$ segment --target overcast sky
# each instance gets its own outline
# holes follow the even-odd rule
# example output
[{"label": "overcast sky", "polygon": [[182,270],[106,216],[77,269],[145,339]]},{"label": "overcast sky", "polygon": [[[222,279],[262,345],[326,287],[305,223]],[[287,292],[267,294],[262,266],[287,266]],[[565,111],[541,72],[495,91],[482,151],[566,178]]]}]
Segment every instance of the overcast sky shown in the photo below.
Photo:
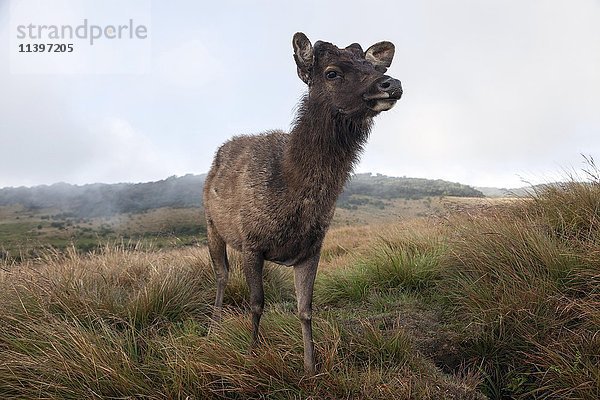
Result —
[{"label": "overcast sky", "polygon": [[[72,59],[44,54],[29,54],[35,68],[47,69],[53,73],[25,73],[14,60],[18,44],[14,22],[22,23],[23,1],[16,12],[8,0],[0,1],[0,187],[54,183],[135,182],[164,179],[168,176],[207,172],[217,146],[234,134],[255,133],[274,128],[288,129],[305,86],[298,78],[292,57],[291,38],[296,31],[304,31],[312,41],[323,40],[342,46],[358,41],[365,48],[383,39],[395,43],[396,55],[388,74],[401,80],[405,93],[394,109],[379,115],[357,172],[377,172],[389,175],[444,179],[478,186],[523,187],[522,179],[535,183],[553,179],[565,169],[583,167],[581,153],[600,158],[600,0],[538,0],[320,1],[306,2],[260,1],[138,1],[134,8],[122,6],[127,2],[60,0],[46,17],[37,15],[34,24],[58,24],[71,3],[75,20],[118,24],[131,18],[149,25],[146,40],[128,41],[130,60],[122,52],[104,59],[122,66],[142,60],[129,71],[93,70],[106,47],[77,45],[90,64],[78,73],[52,71],[50,63]],[[47,7],[53,0],[38,3]],[[28,8],[37,2],[25,1]]]}]

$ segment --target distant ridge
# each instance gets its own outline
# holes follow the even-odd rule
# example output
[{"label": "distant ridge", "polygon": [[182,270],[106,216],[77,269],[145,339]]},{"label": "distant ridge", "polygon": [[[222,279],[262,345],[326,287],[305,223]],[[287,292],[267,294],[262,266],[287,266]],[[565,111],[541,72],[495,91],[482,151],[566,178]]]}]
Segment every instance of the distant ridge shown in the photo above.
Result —
[{"label": "distant ridge", "polygon": [[381,199],[392,199],[396,198],[413,199],[420,199],[426,197],[448,196],[463,197],[484,197],[483,193],[470,186],[438,179],[437,180],[417,178],[399,177],[391,177],[380,174],[362,173],[360,174],[355,174],[347,184],[344,191],[340,197],[339,201],[342,202],[347,198],[353,195],[366,195]]},{"label": "distant ridge", "polygon": [[176,208],[197,207],[201,205],[201,194],[205,176],[188,174],[182,177],[170,177],[161,181],[142,183],[94,184],[76,185],[61,183],[31,187],[5,188],[0,190],[0,206],[19,204],[28,209],[43,209],[48,208],[59,209],[63,212],[75,217],[89,217],[108,216],[123,213],[137,213],[163,207],[172,207]]},{"label": "distant ridge", "polygon": [[510,198],[527,197],[538,190],[548,186],[556,185],[560,185],[560,182],[554,182],[556,183],[551,183],[515,188],[508,189],[504,188],[486,187],[475,187],[475,189],[483,193],[485,197],[496,198]]},{"label": "distant ridge", "polygon": [[[92,217],[107,216],[124,213],[138,213],[164,207],[180,208],[201,207],[202,190],[206,174],[196,175],[189,174],[181,177],[173,176],[160,181],[143,183],[94,184],[76,185],[61,183],[31,187],[6,188],[0,189],[0,206],[5,206],[18,204],[29,210],[54,209],[73,217]],[[338,205],[360,201],[362,197],[369,197],[379,200],[399,198],[412,199],[441,196],[484,197],[482,192],[470,186],[446,181],[402,177],[398,178],[379,174],[361,173],[353,176],[346,186],[345,190],[338,201]]]}]

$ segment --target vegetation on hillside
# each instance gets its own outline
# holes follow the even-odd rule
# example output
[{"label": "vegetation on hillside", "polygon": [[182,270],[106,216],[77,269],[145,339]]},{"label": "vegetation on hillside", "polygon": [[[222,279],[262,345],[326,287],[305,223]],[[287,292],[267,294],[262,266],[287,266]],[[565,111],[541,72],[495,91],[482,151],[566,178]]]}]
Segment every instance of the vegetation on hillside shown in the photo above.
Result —
[{"label": "vegetation on hillside", "polygon": [[540,189],[534,198],[432,220],[382,227],[339,228],[328,235],[323,252],[323,264],[316,281],[314,321],[319,373],[314,379],[302,376],[302,339],[295,311],[292,277],[288,268],[269,265],[265,272],[267,303],[262,329],[264,346],[251,350],[246,288],[237,258],[232,254],[233,275],[226,293],[227,317],[207,335],[214,285],[206,251],[201,247],[154,252],[110,246],[95,254],[47,254],[44,258],[2,267],[0,282],[0,398],[32,398],[76,399],[85,398],[236,398],[295,399],[299,398],[438,399],[520,398],[525,399],[600,399],[600,179],[593,172],[588,183],[572,182]]},{"label": "vegetation on hillside", "polygon": [[459,197],[484,197],[481,192],[467,185],[440,180],[435,180],[403,177],[399,178],[395,177],[390,177],[380,174],[363,173],[361,174],[355,174],[352,178],[346,185],[344,191],[338,200],[338,206],[346,208],[367,203],[382,207],[383,205],[382,200],[399,199],[415,200],[430,197],[450,196]]},{"label": "vegetation on hillside", "polygon": [[[80,186],[62,183],[32,187],[6,188],[0,189],[0,206],[22,205],[26,211],[45,209],[57,209],[65,216],[76,218],[84,218],[103,217],[127,213],[138,213],[165,207],[176,208],[202,207],[202,191],[205,175],[189,175],[181,177],[171,177],[162,181],[133,184],[122,183],[118,184],[92,184]],[[397,198],[418,199],[433,196],[484,197],[480,192],[468,186],[439,180],[388,177],[383,175],[357,174],[348,183],[339,203],[346,204],[352,195],[369,196],[376,200]]]},{"label": "vegetation on hillside", "polygon": [[35,258],[49,249],[64,251],[68,248],[72,247],[83,253],[96,250],[108,242],[138,243],[151,244],[156,248],[171,247],[202,243],[205,237],[205,224],[201,208],[161,208],[135,214],[130,213],[104,217],[79,218],[65,213],[46,209],[35,212],[24,210],[22,206],[0,208],[0,259],[17,261],[27,258]]}]

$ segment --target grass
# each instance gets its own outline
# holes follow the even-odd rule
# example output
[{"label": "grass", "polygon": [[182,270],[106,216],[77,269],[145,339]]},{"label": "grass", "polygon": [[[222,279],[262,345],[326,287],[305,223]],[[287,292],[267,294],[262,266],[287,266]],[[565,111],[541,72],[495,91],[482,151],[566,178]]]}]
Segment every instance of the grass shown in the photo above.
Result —
[{"label": "grass", "polygon": [[600,398],[600,343],[597,338],[600,331],[599,283],[600,275],[600,206],[600,180],[593,174],[588,182],[571,181],[558,185],[548,185],[540,189],[533,198],[484,216],[457,219],[449,225],[452,232],[441,278],[436,287],[450,314],[465,326],[464,359],[478,362],[485,381],[485,392],[491,397],[585,399]]},{"label": "grass", "polygon": [[204,243],[205,231],[201,208],[160,208],[136,214],[120,214],[104,217],[80,218],[56,209],[28,210],[18,206],[0,206],[0,258],[18,261],[37,257],[48,248],[64,251],[72,247],[83,253],[96,250],[108,241],[141,242],[155,248],[171,248]]},{"label": "grass", "polygon": [[39,259],[2,264],[0,282],[0,399],[37,398],[57,399],[104,398],[190,399],[221,398],[244,399],[504,399],[600,399],[600,179],[591,171],[586,182],[575,181],[540,188],[532,198],[448,216],[382,227],[340,227],[328,235],[315,291],[314,331],[319,375],[309,378],[302,373],[302,337],[296,316],[291,269],[268,264],[265,270],[266,310],[261,324],[262,346],[250,350],[250,321],[247,310],[247,291],[236,254],[230,254],[233,273],[225,294],[226,311],[222,322],[208,331],[215,285],[205,248],[191,247],[156,251],[114,244],[85,256],[74,250],[64,253],[46,252]]},{"label": "grass", "polygon": [[[444,245],[438,232],[433,232],[420,225],[421,232],[413,229],[409,230],[396,227],[389,229],[383,234],[379,234],[369,248],[361,254],[356,256],[352,262],[345,267],[337,268],[322,276],[317,282],[316,295],[318,302],[325,304],[338,304],[348,301],[356,302],[365,300],[372,293],[398,289],[404,291],[421,292],[432,285],[439,270],[439,260],[444,250]],[[424,234],[424,229],[428,234]]]},{"label": "grass", "polygon": [[262,322],[263,346],[250,352],[250,322],[245,311],[246,291],[235,281],[242,280],[235,274],[225,300],[228,310],[223,321],[206,336],[214,286],[206,252],[200,248],[156,252],[138,251],[111,246],[96,254],[85,256],[73,251],[65,255],[50,254],[45,259],[5,268],[0,281],[0,294],[3,305],[0,318],[0,398],[157,398],[263,398],[292,399],[313,396],[317,398],[438,398],[444,393],[452,393],[461,398],[475,398],[472,378],[444,375],[427,359],[414,351],[411,336],[402,330],[382,331],[367,318],[355,318],[352,325],[339,324],[335,315],[316,316],[314,323],[320,375],[307,379],[302,372],[302,340],[298,322],[290,305],[293,295],[290,276],[288,270],[272,266],[267,267],[265,291],[271,302]]},{"label": "grass", "polygon": [[[597,173],[587,171],[588,181],[575,180],[539,188],[533,197],[480,212],[451,215],[445,223],[419,227],[416,231],[394,228],[381,234],[365,253],[359,254],[346,267],[324,272],[318,282],[316,296],[319,303],[337,307],[351,303],[354,308],[368,313],[378,309],[391,310],[391,303],[404,310],[410,309],[410,301],[443,311],[439,319],[452,322],[436,327],[436,335],[441,338],[444,331],[449,345],[459,351],[433,354],[434,362],[443,369],[455,370],[461,365],[472,368],[482,380],[480,390],[490,398],[537,398],[590,399],[600,398],[600,240],[600,180]],[[424,344],[440,347],[438,343],[424,340]]]},{"label": "grass", "polygon": [[[73,246],[83,253],[94,251],[108,241],[125,241],[142,242],[155,248],[174,248],[205,243],[205,228],[202,207],[175,208],[165,207],[137,213],[128,213],[99,217],[79,217],[60,209],[27,209],[20,205],[0,206],[0,259],[20,260],[37,257],[49,247],[63,251]],[[420,200],[409,200],[393,199],[384,201],[372,199],[352,210],[337,208],[332,224],[338,231],[330,246],[326,245],[323,250],[322,261],[344,262],[336,256],[348,253],[348,249],[365,244],[362,235],[357,234],[356,228],[368,234],[374,224],[389,223],[390,219],[404,220],[441,211],[444,204],[450,200],[438,198],[429,198]],[[379,203],[386,206],[382,209],[374,205]],[[451,200],[460,203],[463,199]]]}]

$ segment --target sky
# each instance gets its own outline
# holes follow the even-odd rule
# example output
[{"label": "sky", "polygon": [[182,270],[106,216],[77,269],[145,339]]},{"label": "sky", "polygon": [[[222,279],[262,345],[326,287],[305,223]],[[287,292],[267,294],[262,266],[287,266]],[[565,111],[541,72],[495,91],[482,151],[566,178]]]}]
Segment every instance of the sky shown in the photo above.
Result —
[{"label": "sky", "polygon": [[[307,88],[297,76],[290,39],[296,31],[303,31],[312,41],[325,40],[342,47],[358,41],[364,48],[385,39],[395,44],[396,54],[388,74],[401,80],[405,94],[393,109],[378,115],[369,142],[355,171],[454,181],[475,186],[516,187],[555,180],[567,171],[584,168],[582,154],[600,158],[600,0],[533,0],[315,1],[297,2],[269,1],[186,1],[0,0],[0,187],[66,182],[75,184],[155,181],[174,175],[208,172],[216,148],[233,135],[257,133],[271,129],[289,129],[298,102]],[[100,40],[93,46],[81,39],[59,41],[76,45],[72,54],[19,54],[17,45],[37,42],[18,38],[17,24],[81,24],[84,19],[104,27],[132,20],[147,27],[146,39]]]}]

